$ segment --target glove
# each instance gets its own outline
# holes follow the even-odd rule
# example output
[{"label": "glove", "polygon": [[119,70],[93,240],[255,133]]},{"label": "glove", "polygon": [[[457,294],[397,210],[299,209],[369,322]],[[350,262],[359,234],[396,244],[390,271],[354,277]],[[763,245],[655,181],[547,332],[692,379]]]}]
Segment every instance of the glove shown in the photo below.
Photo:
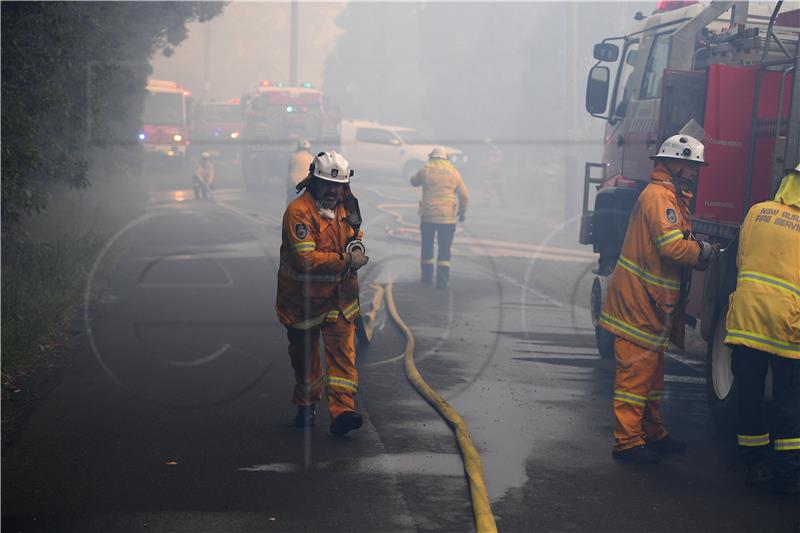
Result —
[{"label": "glove", "polygon": [[351,270],[356,271],[367,264],[370,258],[364,254],[360,249],[354,249],[350,254],[349,267]]},{"label": "glove", "polygon": [[458,214],[458,221],[460,222],[464,222],[465,220],[465,214],[466,213],[462,212]]},{"label": "glove", "polygon": [[697,269],[700,270],[704,270],[714,261],[719,257],[721,248],[718,243],[711,244],[711,243],[704,241],[697,241],[700,247],[700,251]]}]

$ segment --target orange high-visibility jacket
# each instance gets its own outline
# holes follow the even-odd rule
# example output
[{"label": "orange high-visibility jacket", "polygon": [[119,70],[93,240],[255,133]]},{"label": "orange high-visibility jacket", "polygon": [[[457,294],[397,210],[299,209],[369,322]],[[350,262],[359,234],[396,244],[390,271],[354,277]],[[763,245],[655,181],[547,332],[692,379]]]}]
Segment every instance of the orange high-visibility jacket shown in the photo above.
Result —
[{"label": "orange high-visibility jacket", "polygon": [[283,218],[276,309],[280,322],[286,326],[299,329],[309,329],[321,326],[326,321],[337,321],[340,311],[346,320],[351,321],[359,314],[357,273],[348,269],[348,257],[345,249],[348,238],[353,235],[353,230],[344,220],[346,213],[341,205],[337,206],[335,220],[330,220],[321,216],[311,193],[307,190],[288,205]]},{"label": "orange high-visibility jacket", "polygon": [[209,162],[204,165],[202,163],[197,166],[195,170],[194,175],[208,186],[210,186],[213,184],[215,177],[215,173],[213,164]]},{"label": "orange high-visibility jacket", "polygon": [[730,297],[726,324],[728,329],[725,344],[742,345],[787,358],[800,359],[800,207],[792,206],[773,201],[768,201],[753,205],[741,227],[737,260],[738,274],[736,290]]},{"label": "orange high-visibility jacket", "polygon": [[696,241],[685,239],[691,232],[691,220],[687,206],[690,196],[684,193],[677,196],[668,172],[658,164],[651,173],[651,182],[641,193],[632,213],[620,256],[611,278],[604,307],[599,320],[601,327],[640,346],[657,351],[665,351],[671,339],[678,347],[683,347],[684,335],[683,315],[686,303],[680,296],[682,288],[681,274],[683,269],[698,264],[700,246]]},{"label": "orange high-visibility jacket", "polygon": [[297,151],[291,156],[289,163],[289,182],[286,186],[292,189],[299,183],[307,177],[309,173],[309,167],[313,161],[314,157],[309,151],[305,150]]},{"label": "orange high-visibility jacket", "polygon": [[434,223],[455,224],[457,220],[457,214],[465,213],[468,202],[469,194],[460,174],[449,161],[442,159],[431,159],[410,180],[411,184],[416,187],[423,186],[422,199],[419,205],[419,213],[423,222]]}]

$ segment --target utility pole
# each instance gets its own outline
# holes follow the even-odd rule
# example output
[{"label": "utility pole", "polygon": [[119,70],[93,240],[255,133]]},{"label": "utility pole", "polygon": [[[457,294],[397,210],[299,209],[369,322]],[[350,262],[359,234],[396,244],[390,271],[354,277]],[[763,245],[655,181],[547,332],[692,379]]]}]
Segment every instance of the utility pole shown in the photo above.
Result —
[{"label": "utility pole", "polygon": [[204,55],[203,76],[204,97],[207,102],[210,99],[211,85],[209,77],[210,49],[211,32],[210,27],[211,21],[205,23]]},{"label": "utility pole", "polygon": [[290,86],[298,86],[298,23],[299,25],[298,16],[299,4],[298,0],[292,0],[291,4],[290,25]]}]

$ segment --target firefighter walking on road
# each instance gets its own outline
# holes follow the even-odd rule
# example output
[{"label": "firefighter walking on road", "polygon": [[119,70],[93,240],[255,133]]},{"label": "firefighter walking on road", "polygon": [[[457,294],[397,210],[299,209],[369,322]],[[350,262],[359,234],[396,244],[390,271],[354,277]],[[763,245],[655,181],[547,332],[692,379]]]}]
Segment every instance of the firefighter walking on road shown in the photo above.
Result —
[{"label": "firefighter walking on road", "polygon": [[[457,221],[464,222],[469,193],[458,170],[450,163],[446,150],[442,147],[436,147],[430,152],[428,162],[410,180],[413,187],[423,187],[419,212],[421,219],[421,281],[423,285],[431,285],[433,281],[434,265],[436,265],[436,287],[447,288],[449,280],[451,251]],[[438,260],[434,260],[434,239],[438,240]]]},{"label": "firefighter walking on road", "polygon": [[[784,177],[774,200],[755,204],[749,211],[740,231],[737,261],[738,274],[736,289],[730,298],[725,343],[732,346],[732,368],[735,380],[738,415],[737,439],[746,468],[745,484],[759,485],[772,481],[776,493],[800,494],[800,163]],[[767,369],[771,366],[773,372],[772,419],[771,432],[764,414],[763,399]],[[770,462],[770,443],[774,452]]]},{"label": "firefighter walking on road", "polygon": [[[362,427],[362,416],[356,412],[355,398],[358,388],[358,376],[356,366],[354,321],[359,314],[357,270],[367,264],[369,259],[363,252],[363,245],[348,250],[348,244],[361,237],[361,231],[351,225],[352,215],[345,207],[354,203],[349,185],[352,172],[344,156],[332,151],[319,153],[314,159],[306,178],[297,185],[297,191],[305,189],[304,193],[288,205],[283,218],[276,309],[280,322],[286,327],[289,344],[289,353],[296,380],[292,400],[297,406],[295,424],[299,427],[314,426],[316,414],[315,404],[322,399],[323,388],[327,388],[328,409],[332,422],[330,431],[337,436]],[[320,336],[323,343],[327,369],[323,370],[320,358]]]},{"label": "firefighter walking on road", "polygon": [[682,348],[684,340],[685,289],[690,267],[705,268],[719,253],[719,246],[692,239],[689,205],[701,165],[705,164],[703,144],[688,135],[675,135],[664,141],[658,153],[651,158],[655,161],[650,182],[640,195],[631,215],[621,254],[611,278],[605,304],[599,320],[601,326],[615,335],[616,376],[614,386],[613,407],[616,421],[612,456],[616,459],[638,463],[655,463],[659,461],[658,452],[684,452],[685,443],[669,435],[660,414],[660,404],[664,387],[664,353],[670,341]]},{"label": "firefighter walking on road", "polygon": [[295,197],[297,193],[297,185],[307,177],[311,163],[313,162],[314,157],[311,152],[311,146],[309,141],[304,139],[298,142],[296,151],[291,156],[288,167],[287,194],[287,203],[291,202]]},{"label": "firefighter walking on road", "polygon": [[213,188],[215,177],[215,172],[211,157],[209,152],[202,152],[200,161],[193,174],[192,178],[194,193],[196,199],[203,198],[207,198]]}]

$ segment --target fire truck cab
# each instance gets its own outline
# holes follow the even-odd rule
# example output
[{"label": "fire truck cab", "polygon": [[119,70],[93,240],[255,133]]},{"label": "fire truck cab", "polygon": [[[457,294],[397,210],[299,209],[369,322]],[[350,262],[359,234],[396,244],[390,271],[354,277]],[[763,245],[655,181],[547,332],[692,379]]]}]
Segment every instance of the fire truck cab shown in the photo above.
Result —
[{"label": "fire truck cab", "polygon": [[188,135],[188,128],[190,124],[191,108],[191,92],[172,81],[149,79],[147,85],[147,95],[142,120],[143,127],[138,136],[138,140],[143,146],[146,154],[151,158],[163,160],[171,160],[181,163],[185,160],[189,142]]},{"label": "fire truck cab", "polygon": [[605,39],[594,47],[595,66],[589,71],[585,105],[590,115],[606,121],[602,161],[585,163],[583,212],[579,242],[592,245],[599,256],[590,299],[599,352],[605,357],[614,357],[613,336],[597,325],[610,274],[616,265],[634,204],[649,180],[653,156],[666,138],[679,132],[691,120],[702,126],[707,166],[702,168],[693,204],[693,232],[701,239],[720,243],[726,251],[718,262],[704,273],[696,271],[682,289],[688,299],[687,324],[700,323],[702,336],[708,342],[707,377],[709,401],[718,422],[726,423],[731,415],[730,400],[735,389],[730,368],[730,350],[723,345],[728,296],[735,289],[738,228],[750,206],[773,195],[785,170],[797,164],[800,150],[800,80],[797,75],[800,32],[800,10],[785,10],[781,4],[715,1],[708,4],[662,1],[652,15],[636,14],[633,32]]}]

